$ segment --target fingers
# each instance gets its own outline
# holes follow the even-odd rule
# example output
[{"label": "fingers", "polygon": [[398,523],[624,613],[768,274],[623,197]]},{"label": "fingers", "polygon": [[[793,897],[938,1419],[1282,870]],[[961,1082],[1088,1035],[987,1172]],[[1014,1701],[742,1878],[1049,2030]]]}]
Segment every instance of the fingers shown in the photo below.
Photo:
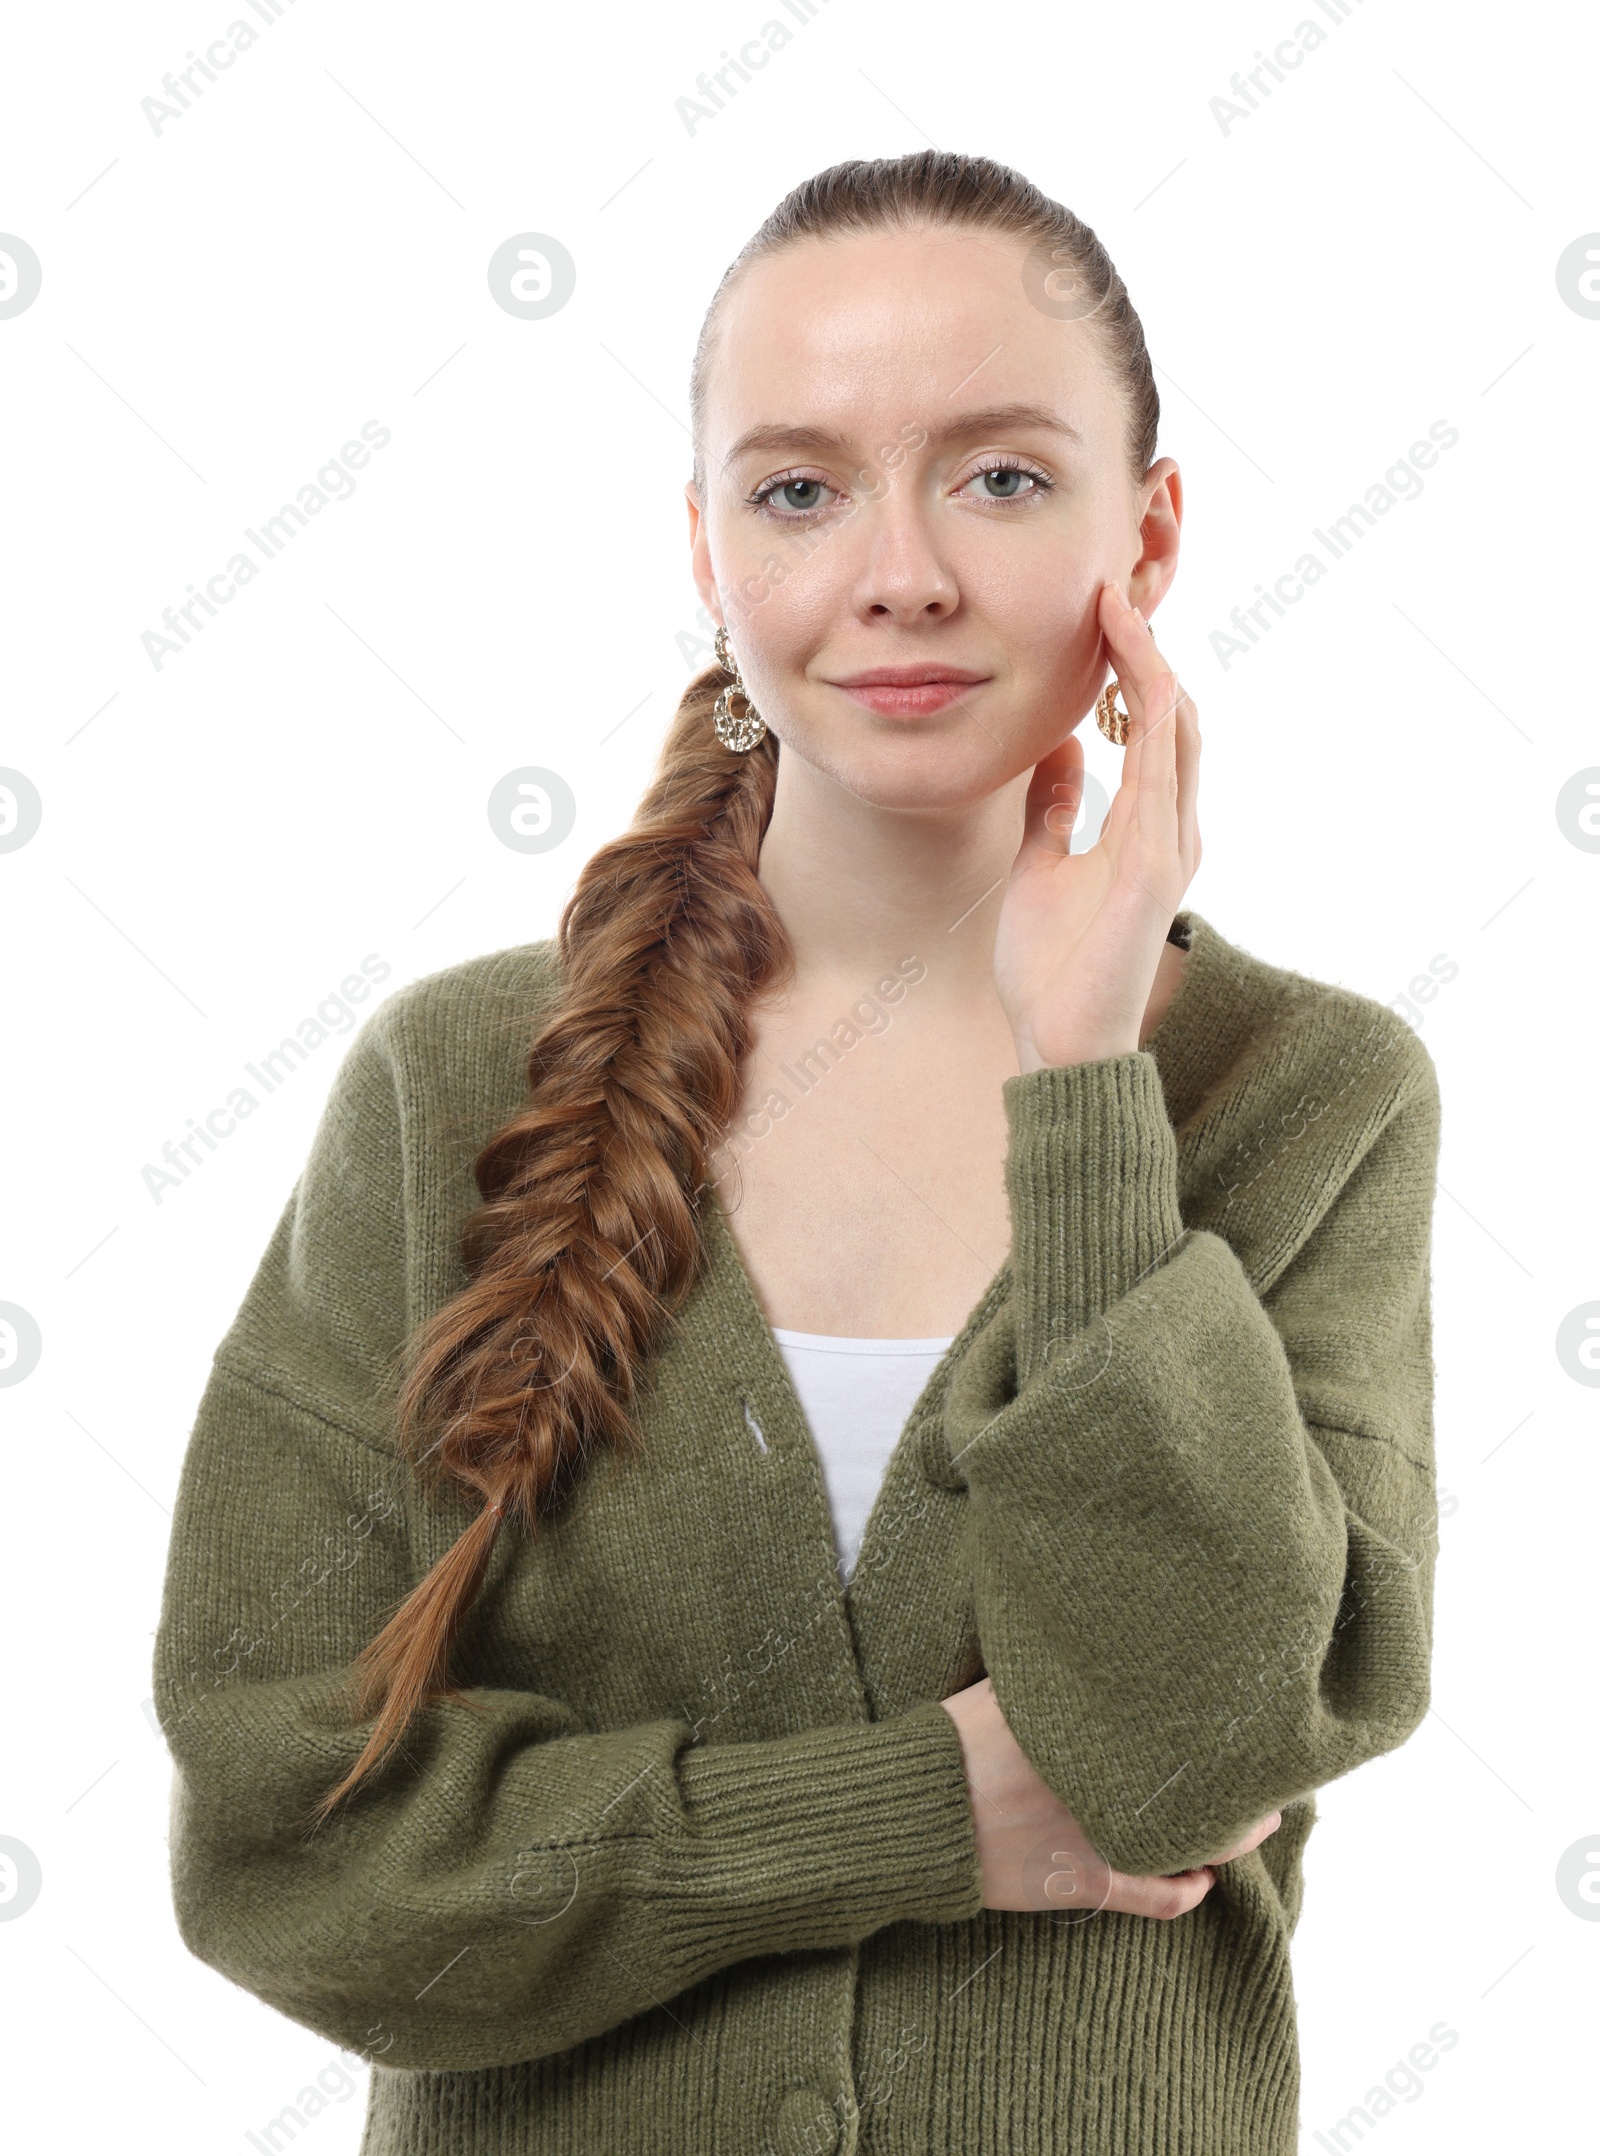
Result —
[{"label": "fingers", "polygon": [[1193,1870],[1168,1877],[1113,1873],[1110,1893],[1103,1908],[1160,1920],[1171,1920],[1198,1906],[1214,1885],[1214,1874],[1210,1867],[1199,1867]]},{"label": "fingers", "polygon": [[1200,842],[1197,819],[1200,737],[1197,710],[1191,697],[1180,688],[1176,747],[1177,767],[1177,815],[1180,854],[1187,870],[1192,874],[1200,859]]},{"label": "fingers", "polygon": [[1246,1854],[1260,1845],[1281,1824],[1281,1812],[1274,1812],[1258,1823],[1241,1840],[1207,1864],[1173,1875],[1134,1875],[1112,1872],[1110,1890],[1102,1908],[1166,1921],[1186,1913],[1201,1902],[1215,1884],[1216,1865]]},{"label": "fingers", "polygon": [[1176,851],[1178,842],[1177,710],[1181,688],[1137,614],[1114,586],[1105,586],[1101,610],[1114,670],[1130,714],[1129,736],[1124,757],[1122,784],[1127,788],[1143,840],[1155,849]]},{"label": "fingers", "polygon": [[1245,1837],[1211,1861],[1215,1863],[1224,1862],[1248,1853],[1260,1845],[1281,1823],[1281,1812],[1275,1811],[1254,1826]]},{"label": "fingers", "polygon": [[1154,844],[1174,846],[1188,878],[1193,875],[1200,853],[1196,811],[1200,738],[1197,709],[1156,644],[1153,632],[1111,584],[1102,587],[1100,618],[1131,720],[1122,778],[1136,802],[1140,829]]},{"label": "fingers", "polygon": [[1177,687],[1173,670],[1161,654],[1151,631],[1116,587],[1108,584],[1104,589],[1100,615],[1112,657],[1113,668],[1136,724],[1130,729],[1130,749],[1139,736],[1154,729],[1172,709]]},{"label": "fingers", "polygon": [[1073,732],[1036,764],[1026,799],[1024,821],[1024,843],[1032,842],[1048,852],[1067,854],[1071,849],[1071,836],[1081,810],[1084,787],[1085,761],[1082,743]]}]

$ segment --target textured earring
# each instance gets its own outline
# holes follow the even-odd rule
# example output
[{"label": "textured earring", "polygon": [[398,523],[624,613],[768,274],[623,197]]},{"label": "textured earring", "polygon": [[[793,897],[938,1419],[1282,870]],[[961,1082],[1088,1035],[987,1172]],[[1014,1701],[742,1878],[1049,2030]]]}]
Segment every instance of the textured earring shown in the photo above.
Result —
[{"label": "textured earring", "polygon": [[1114,676],[1101,693],[1096,706],[1097,724],[1104,735],[1116,746],[1125,746],[1128,738],[1127,732],[1130,715],[1125,707],[1119,710],[1115,701],[1121,692],[1120,684]]},{"label": "textured earring", "polygon": [[[718,663],[734,680],[718,694],[712,714],[715,733],[724,746],[737,753],[747,752],[759,743],[767,731],[766,722],[751,703],[739,673],[737,662],[729,646],[725,627],[718,627],[714,642]],[[735,712],[735,697],[744,708]]]}]

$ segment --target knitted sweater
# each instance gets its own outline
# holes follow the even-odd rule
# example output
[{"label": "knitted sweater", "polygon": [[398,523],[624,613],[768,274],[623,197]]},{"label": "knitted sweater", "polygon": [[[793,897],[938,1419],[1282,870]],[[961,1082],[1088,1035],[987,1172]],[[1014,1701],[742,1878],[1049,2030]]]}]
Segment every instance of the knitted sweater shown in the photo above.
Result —
[{"label": "knitted sweater", "polygon": [[[192,1952],[286,2016],[373,2063],[363,2156],[1293,2156],[1299,2069],[1289,1951],[1316,1788],[1403,1742],[1427,1709],[1435,1529],[1429,1276],[1440,1096],[1419,1037],[1375,1000],[1263,962],[1186,909],[1192,949],[1176,995],[1144,1049],[1005,1080],[1012,1249],[916,1402],[843,1587],[817,1453],[712,1184],[703,1189],[704,1268],[640,1373],[641,1453],[598,1452],[527,1537],[504,1533],[451,1667],[473,1703],[434,1703],[389,1768],[312,1837],[297,1822],[361,1749],[338,1696],[350,1659],[474,1515],[465,1502],[426,1499],[392,1444],[393,1356],[408,1331],[465,1283],[458,1247],[477,1150],[523,1101],[525,1046],[558,981],[552,941],[505,950],[418,980],[369,1013],[339,1069],[309,1157],[204,1385],[181,1477],[155,1652],[155,1702],[175,1763],[169,1840],[176,1919]],[[984,1909],[958,1732],[938,1701],[987,1673],[1021,1748],[1118,1870],[1169,1873],[1215,1855],[1276,1807],[1283,1824],[1182,1918]]]}]

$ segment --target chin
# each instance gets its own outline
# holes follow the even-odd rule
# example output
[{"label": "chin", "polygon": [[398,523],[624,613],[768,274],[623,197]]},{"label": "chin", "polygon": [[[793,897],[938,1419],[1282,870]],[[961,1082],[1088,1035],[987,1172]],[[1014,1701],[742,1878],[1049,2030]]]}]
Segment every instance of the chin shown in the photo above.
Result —
[{"label": "chin", "polygon": [[889,811],[965,807],[988,796],[1015,774],[998,769],[991,758],[977,761],[946,735],[936,741],[925,725],[906,727],[902,735],[883,738],[869,746],[843,742],[793,744],[796,754],[864,802]]}]

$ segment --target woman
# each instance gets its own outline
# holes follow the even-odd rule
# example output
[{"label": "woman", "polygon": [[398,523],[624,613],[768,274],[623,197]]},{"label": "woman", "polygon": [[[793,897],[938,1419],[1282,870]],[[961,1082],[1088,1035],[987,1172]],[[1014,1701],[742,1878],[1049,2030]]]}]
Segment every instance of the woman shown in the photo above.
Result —
[{"label": "woman", "polygon": [[[157,1649],[157,1703],[175,1758],[172,1870],[182,1936],[212,1966],[374,2065],[366,2155],[503,2152],[1290,2153],[1299,2076],[1289,1954],[1316,1787],[1404,1740],[1427,1707],[1434,1539],[1429,1262],[1438,1087],[1418,1038],[1378,1003],[1254,958],[1181,903],[1197,866],[1198,723],[1148,625],[1175,574],[1182,500],[1137,316],[1095,235],[1004,166],[931,153],[829,170],[782,203],[723,280],[696,355],[690,541],[720,660],[687,691],[635,824],[583,868],[558,935],[419,980],[370,1015],[338,1076],[308,1163],[215,1363],[185,1461]],[[1098,843],[1070,852],[1085,782],[1079,726],[1110,665],[1127,710],[1097,706],[1126,753]]]}]

